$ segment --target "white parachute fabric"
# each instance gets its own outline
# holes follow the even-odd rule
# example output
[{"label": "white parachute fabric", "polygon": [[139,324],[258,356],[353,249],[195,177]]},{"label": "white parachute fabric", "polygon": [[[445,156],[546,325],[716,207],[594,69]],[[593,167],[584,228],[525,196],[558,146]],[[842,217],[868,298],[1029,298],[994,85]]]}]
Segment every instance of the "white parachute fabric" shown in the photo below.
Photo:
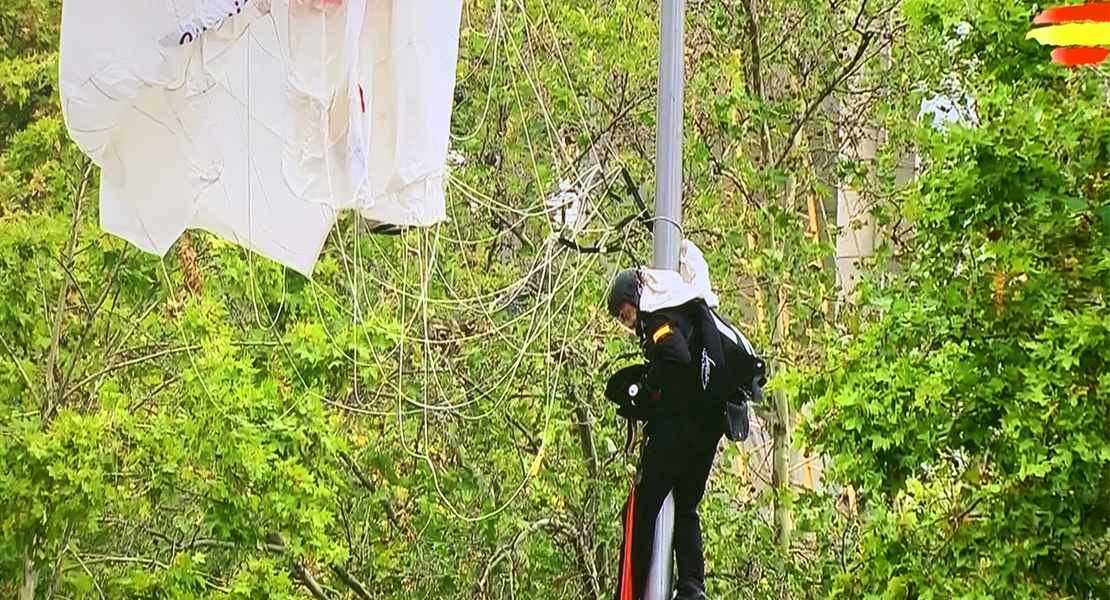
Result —
[{"label": "white parachute fabric", "polygon": [[105,230],[162,256],[186,228],[205,229],[309,275],[339,210],[359,210],[370,220],[402,226],[426,226],[445,219],[444,180],[462,0],[67,0],[63,7],[61,70],[62,107],[71,136],[102,170],[101,221]]},{"label": "white parachute fabric", "polygon": [[645,268],[640,269],[642,285],[640,299],[640,310],[647,312],[678,306],[695,299],[703,299],[710,308],[716,308],[719,304],[718,296],[713,292],[709,274],[709,267],[700,249],[691,240],[683,240],[680,246],[679,271],[661,269]]}]

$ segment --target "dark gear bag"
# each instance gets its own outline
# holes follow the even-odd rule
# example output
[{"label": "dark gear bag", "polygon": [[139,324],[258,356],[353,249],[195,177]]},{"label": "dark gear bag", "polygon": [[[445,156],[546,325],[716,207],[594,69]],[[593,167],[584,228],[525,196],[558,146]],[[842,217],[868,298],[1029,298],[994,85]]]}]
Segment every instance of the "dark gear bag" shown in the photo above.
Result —
[{"label": "dark gear bag", "polygon": [[706,401],[722,409],[725,422],[725,434],[728,440],[742,442],[748,438],[750,427],[750,405],[763,401],[763,387],[766,383],[766,363],[754,350],[750,343],[740,331],[701,300],[696,303],[701,310],[701,328],[703,339],[703,349],[701,359],[701,381]]}]

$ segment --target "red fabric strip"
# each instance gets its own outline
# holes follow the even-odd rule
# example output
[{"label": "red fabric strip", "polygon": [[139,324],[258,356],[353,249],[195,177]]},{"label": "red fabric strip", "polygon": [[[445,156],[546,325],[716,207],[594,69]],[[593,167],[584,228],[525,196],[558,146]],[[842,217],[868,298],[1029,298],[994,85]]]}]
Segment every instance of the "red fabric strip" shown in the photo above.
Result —
[{"label": "red fabric strip", "polygon": [[1052,62],[1066,66],[1075,66],[1099,64],[1105,60],[1110,54],[1110,50],[1100,47],[1061,47],[1053,50],[1051,54]]},{"label": "red fabric strip", "polygon": [[1096,21],[1103,22],[1110,21],[1110,2],[1094,2],[1079,5],[1058,7],[1045,10],[1034,19],[1034,24],[1040,25],[1045,24],[1055,24],[1076,21]]},{"label": "red fabric strip", "polygon": [[623,553],[623,566],[621,575],[620,590],[621,588],[620,600],[634,600],[632,596],[633,592],[632,571],[631,565],[632,555],[632,542],[633,522],[635,495],[635,486],[633,486],[629,501],[629,507],[626,515],[625,532],[625,545]]}]

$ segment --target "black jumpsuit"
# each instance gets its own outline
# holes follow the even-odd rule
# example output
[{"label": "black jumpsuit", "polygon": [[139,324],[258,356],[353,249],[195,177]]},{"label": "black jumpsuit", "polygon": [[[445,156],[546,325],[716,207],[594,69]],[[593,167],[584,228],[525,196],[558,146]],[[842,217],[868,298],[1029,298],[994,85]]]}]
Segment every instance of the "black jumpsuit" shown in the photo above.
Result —
[{"label": "black jumpsuit", "polygon": [[635,489],[632,529],[631,568],[633,598],[639,600],[643,595],[650,566],[657,514],[668,494],[673,491],[675,506],[674,552],[676,556],[680,589],[693,583],[699,590],[704,586],[705,571],[701,530],[697,507],[701,501],[723,431],[723,413],[707,405],[702,393],[700,370],[702,348],[701,335],[694,309],[690,304],[640,315],[639,331],[648,364],[641,382],[657,392],[648,398],[647,441],[641,459],[641,478]]}]

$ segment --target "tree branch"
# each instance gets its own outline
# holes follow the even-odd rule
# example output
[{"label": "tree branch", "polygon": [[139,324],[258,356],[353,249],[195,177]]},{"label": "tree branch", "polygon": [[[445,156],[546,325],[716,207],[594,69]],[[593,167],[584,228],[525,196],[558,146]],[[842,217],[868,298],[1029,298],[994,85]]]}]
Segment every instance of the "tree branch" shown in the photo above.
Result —
[{"label": "tree branch", "polygon": [[73,525],[70,522],[65,528],[54,563],[49,578],[46,594],[46,600],[50,600],[54,597],[59,575],[61,572],[61,564],[65,548],[68,547],[70,538],[72,534]]},{"label": "tree branch", "polygon": [[[87,384],[96,379],[114,372],[123,369],[167,356],[199,350],[203,348],[200,344],[167,349],[118,363],[86,377],[76,384],[65,393],[63,399]],[[248,342],[232,342],[231,346],[248,347],[274,347],[280,345],[280,342],[250,341]]]},{"label": "tree branch", "polygon": [[580,152],[571,165],[577,165],[597,144],[600,139],[611,131],[634,109],[638,107],[654,96],[654,91],[648,91],[619,110],[613,113],[613,118],[608,125],[591,136],[590,142],[586,149]]},{"label": "tree branch", "polygon": [[489,579],[494,568],[516,551],[526,538],[539,531],[546,529],[554,529],[564,534],[573,545],[590,583],[595,600],[600,600],[601,594],[596,572],[588,558],[585,547],[581,545],[582,536],[573,526],[559,519],[553,518],[545,518],[534,522],[519,532],[511,542],[498,549],[487,564],[478,583],[478,598],[488,598],[487,590]]},{"label": "tree branch", "polygon": [[583,246],[574,241],[569,239],[561,235],[557,240],[560,245],[583,254],[607,254],[614,250],[619,250],[621,245],[619,241],[614,245],[599,245],[595,243],[587,246]]},{"label": "tree branch", "polygon": [[81,380],[66,392],[63,399],[90,382],[110,373],[167,356],[198,350],[202,348],[201,344],[183,347],[171,348],[118,363],[109,367],[103,369]]},{"label": "tree branch", "polygon": [[8,353],[27,386],[29,391],[34,399],[41,405],[37,392],[33,383],[25,371],[19,358],[15,355],[14,351],[3,336],[4,335],[0,334],[0,346],[2,344]]},{"label": "tree branch", "polygon": [[72,264],[80,229],[85,193],[92,169],[92,161],[86,163],[81,182],[76,193],[74,214],[70,237],[66,245],[62,282],[59,288],[49,349],[45,362],[44,371],[46,388],[41,411],[44,422],[42,426],[46,427],[57,406],[64,399],[58,396],[56,364],[60,349],[61,333],[67,307],[66,293],[71,282],[75,283],[67,268]]},{"label": "tree branch", "polygon": [[371,596],[362,583],[356,579],[345,569],[337,565],[333,565],[332,570],[351,590],[363,600],[371,600]]},{"label": "tree branch", "polygon": [[23,568],[22,583],[18,595],[19,600],[34,600],[37,583],[37,572],[31,550],[34,546],[30,544],[23,557]]},{"label": "tree branch", "polygon": [[552,524],[552,519],[542,519],[533,523],[518,533],[510,543],[503,546],[496,551],[490,561],[486,566],[478,583],[478,595],[483,598],[488,597],[486,591],[489,579],[493,569],[518,547],[521,542],[532,534],[549,526]]},{"label": "tree branch", "polygon": [[317,600],[330,600],[329,596],[325,593],[323,589],[304,565],[298,563],[293,569],[294,576],[299,579]]},{"label": "tree branch", "polygon": [[118,278],[118,274],[125,261],[123,260],[129,247],[125,246],[120,255],[109,279],[96,304],[86,317],[86,324],[80,340],[75,348],[65,375],[62,380],[60,388],[67,388],[81,353],[90,336],[97,315],[103,307]]},{"label": "tree branch", "polygon": [[[748,76],[748,93],[761,104],[766,100],[763,84],[762,73],[762,59],[759,41],[760,36],[757,16],[751,0],[741,0],[748,19],[748,36],[749,52],[751,56],[751,64]],[[763,161],[771,159],[771,145],[770,132],[765,119],[761,123],[760,145]]]},{"label": "tree branch", "polygon": [[[640,209],[640,215],[651,215],[643,199],[638,186],[636,185],[627,169],[621,166],[621,175],[626,187],[626,189]],[[641,221],[647,228],[649,232],[654,232],[653,224],[650,218],[642,218]]]},{"label": "tree branch", "polygon": [[572,386],[568,385],[567,392],[570,399],[575,406],[575,410],[578,421],[577,428],[584,456],[587,462],[588,472],[592,479],[596,479],[599,475],[599,467],[590,413],[588,405],[578,400]]},{"label": "tree branch", "polygon": [[[339,455],[341,459],[352,472],[363,487],[372,494],[376,493],[377,487],[365,474],[355,460],[347,452],[340,452]],[[391,522],[395,525],[399,525],[399,520],[396,511],[388,499],[382,498],[381,505]]]},{"label": "tree branch", "polygon": [[781,153],[779,157],[774,163],[773,168],[778,169],[796,145],[800,136],[802,129],[811,118],[819,106],[835,89],[845,79],[854,72],[861,62],[871,42],[875,36],[874,32],[868,31],[863,33],[859,44],[853,57],[837,76],[831,80],[807,106],[802,116],[794,125],[788,137],[786,146]]}]

